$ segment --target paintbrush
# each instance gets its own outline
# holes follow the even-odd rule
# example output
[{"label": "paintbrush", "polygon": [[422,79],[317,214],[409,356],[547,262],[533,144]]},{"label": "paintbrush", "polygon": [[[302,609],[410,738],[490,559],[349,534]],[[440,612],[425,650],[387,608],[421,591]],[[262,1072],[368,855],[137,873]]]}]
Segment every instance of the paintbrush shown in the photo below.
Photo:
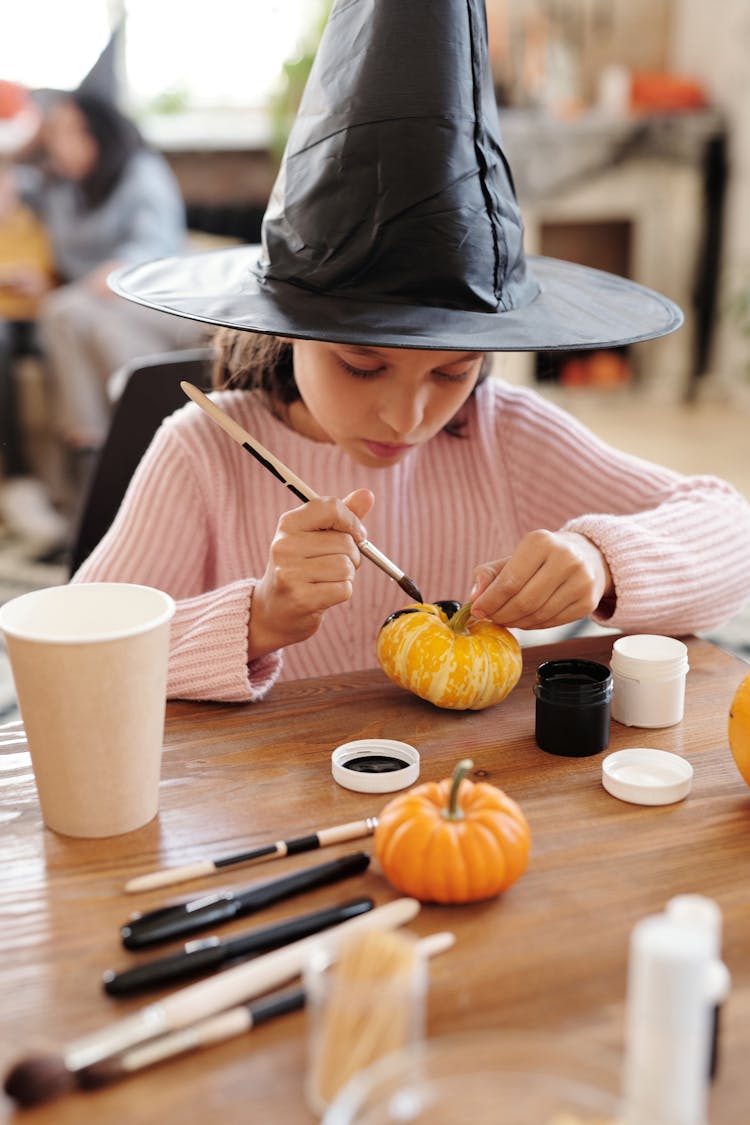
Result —
[{"label": "paintbrush", "polygon": [[213,859],[209,859],[176,868],[164,869],[133,878],[125,884],[124,889],[127,893],[145,891],[218,873],[230,866],[279,858],[371,835],[377,825],[377,818],[369,817],[363,820],[335,826],[307,835],[260,846],[251,850]]},{"label": "paintbrush", "polygon": [[[305,1002],[305,992],[301,987],[271,994],[255,1002],[237,1007],[178,1031],[160,1037],[76,1073],[75,1084],[78,1088],[93,1089],[108,1085],[156,1064],[198,1049],[220,1043],[245,1033],[275,1017],[301,1008]],[[428,958],[448,950],[455,942],[455,935],[447,930],[426,936],[416,943],[417,955]]]},{"label": "paintbrush", "polygon": [[[212,400],[190,382],[182,381],[180,385],[185,394],[194,402],[234,440],[250,453],[300,500],[306,502],[318,498],[318,494],[280,461],[233,419],[218,407]],[[421,603],[423,598],[415,582],[402,570],[366,539],[357,542],[360,552],[395,581],[410,598]]]},{"label": "paintbrush", "polygon": [[419,913],[420,905],[416,899],[401,898],[347,921],[327,932],[325,936],[315,935],[176,991],[161,1000],[148,1005],[98,1031],[73,1041],[58,1054],[24,1058],[10,1069],[4,1083],[5,1093],[21,1105],[28,1106],[39,1103],[76,1086],[76,1073],[164,1034],[178,1030],[252,999],[291,980],[300,973],[307,958],[315,948],[323,947],[334,955],[351,933],[395,928],[411,921]]}]

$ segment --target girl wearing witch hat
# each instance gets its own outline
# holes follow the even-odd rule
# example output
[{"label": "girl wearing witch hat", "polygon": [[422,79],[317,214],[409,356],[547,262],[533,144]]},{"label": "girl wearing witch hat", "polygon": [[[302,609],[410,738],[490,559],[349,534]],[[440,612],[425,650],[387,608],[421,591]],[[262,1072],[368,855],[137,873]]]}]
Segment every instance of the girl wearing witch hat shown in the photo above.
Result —
[{"label": "girl wearing witch hat", "polygon": [[275,681],[373,666],[378,627],[397,605],[398,589],[378,568],[359,565],[363,532],[417,581],[427,600],[471,597],[474,614],[520,630],[557,626],[587,616],[621,630],[678,633],[707,629],[737,611],[750,590],[750,506],[721,479],[688,477],[618,452],[532,390],[486,378],[490,352],[608,347],[656,337],[680,327],[681,313],[668,299],[629,281],[563,261],[526,257],[511,176],[500,142],[481,0],[340,0],[333,7],[264,220],[262,245],[159,261],[121,271],[112,283],[119,294],[149,307],[218,326],[215,402],[322,497],[290,509],[289,494],[191,402],[164,423],[147,451],[110,532],[73,579],[148,583],[170,592],[179,603],[173,626],[169,692],[173,697],[237,700],[259,699]]}]

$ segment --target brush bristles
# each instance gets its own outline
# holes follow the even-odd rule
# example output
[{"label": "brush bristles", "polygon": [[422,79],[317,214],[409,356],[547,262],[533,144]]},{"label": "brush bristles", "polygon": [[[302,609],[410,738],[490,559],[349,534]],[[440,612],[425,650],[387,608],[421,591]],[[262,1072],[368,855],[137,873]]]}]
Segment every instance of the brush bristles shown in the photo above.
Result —
[{"label": "brush bristles", "polygon": [[42,1103],[75,1089],[77,1084],[75,1074],[68,1070],[62,1057],[50,1055],[25,1059],[13,1066],[5,1078],[4,1090],[7,1095],[21,1106],[28,1107]]},{"label": "brush bristles", "polygon": [[407,595],[415,601],[423,604],[424,600],[420,591],[415,582],[407,575],[403,575],[398,584]]},{"label": "brush bristles", "polygon": [[109,1085],[121,1079],[130,1072],[115,1058],[103,1060],[83,1069],[76,1073],[75,1078],[76,1083],[81,1089],[92,1090]]}]

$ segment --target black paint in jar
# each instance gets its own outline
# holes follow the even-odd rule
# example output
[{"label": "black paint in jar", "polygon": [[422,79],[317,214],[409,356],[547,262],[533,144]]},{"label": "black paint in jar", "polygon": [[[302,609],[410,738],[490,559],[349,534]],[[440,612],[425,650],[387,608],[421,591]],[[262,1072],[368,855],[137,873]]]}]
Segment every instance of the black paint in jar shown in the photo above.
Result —
[{"label": "black paint in jar", "polygon": [[610,728],[610,703],[613,689],[612,674],[608,667],[597,662],[581,659],[561,659],[544,662],[538,666],[533,690],[536,697],[535,740],[538,747],[546,752],[562,756],[581,757],[599,753],[608,747]]}]

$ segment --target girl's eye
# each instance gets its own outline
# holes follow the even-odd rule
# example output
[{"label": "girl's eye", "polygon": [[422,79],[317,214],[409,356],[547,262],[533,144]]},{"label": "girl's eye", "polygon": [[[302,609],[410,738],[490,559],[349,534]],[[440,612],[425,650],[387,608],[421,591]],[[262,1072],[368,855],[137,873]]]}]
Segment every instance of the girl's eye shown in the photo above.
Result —
[{"label": "girl's eye", "polygon": [[369,379],[378,375],[383,368],[366,369],[355,367],[339,356],[340,357],[336,357],[339,364],[348,374],[356,378],[363,379]]},{"label": "girl's eye", "polygon": [[471,368],[469,368],[459,372],[454,372],[436,371],[435,374],[441,381],[451,383],[461,383],[467,380],[470,375]]}]

